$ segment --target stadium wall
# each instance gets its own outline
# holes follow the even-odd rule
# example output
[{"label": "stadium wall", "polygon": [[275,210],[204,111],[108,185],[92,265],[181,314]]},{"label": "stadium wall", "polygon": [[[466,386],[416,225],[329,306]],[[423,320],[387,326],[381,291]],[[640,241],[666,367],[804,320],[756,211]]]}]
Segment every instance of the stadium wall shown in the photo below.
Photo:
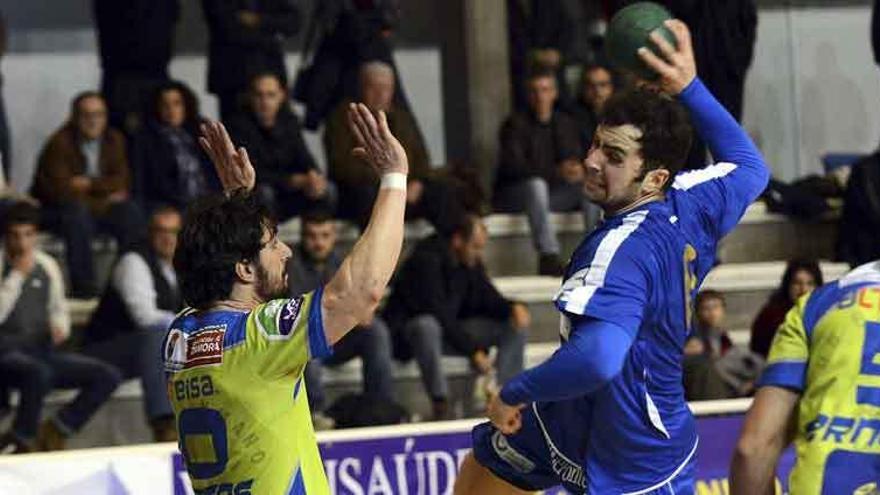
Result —
[{"label": "stadium wall", "polygon": [[[819,156],[826,151],[870,152],[880,143],[880,78],[872,56],[869,41],[870,2],[854,1],[822,6],[812,2],[762,2],[755,59],[747,84],[745,102],[745,125],[760,143],[776,175],[787,180],[821,170]],[[10,26],[10,51],[2,61],[3,92],[12,129],[15,157],[13,181],[21,191],[29,186],[35,158],[43,141],[66,116],[71,97],[79,91],[96,86],[100,78],[88,1],[55,2],[51,0],[37,0],[29,2],[9,2],[3,8]],[[435,163],[445,162],[440,53],[436,26],[431,27],[432,8],[420,7],[405,25],[397,58],[406,86]],[[178,34],[181,54],[172,61],[171,75],[187,81],[200,94],[206,116],[216,116],[216,100],[204,92],[204,30],[197,2],[183,2],[184,14]],[[318,158],[323,159],[318,136],[310,135],[309,143]],[[290,73],[295,73],[299,58],[293,50],[289,58]]]}]

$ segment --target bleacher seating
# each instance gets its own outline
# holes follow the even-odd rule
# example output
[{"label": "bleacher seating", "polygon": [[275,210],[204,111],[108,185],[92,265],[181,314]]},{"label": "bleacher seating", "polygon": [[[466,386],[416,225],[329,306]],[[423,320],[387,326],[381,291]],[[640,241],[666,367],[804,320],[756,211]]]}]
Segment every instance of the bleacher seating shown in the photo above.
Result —
[{"label": "bleacher seating", "polygon": [[[707,277],[704,287],[724,291],[728,302],[728,327],[736,344],[748,344],[750,323],[771,292],[776,289],[785,267],[786,252],[801,256],[815,255],[819,259],[829,259],[834,236],[834,219],[810,223],[794,222],[780,215],[768,213],[762,203],[750,206],[740,226],[720,245],[719,256],[724,263],[716,267]],[[558,346],[558,314],[550,302],[560,285],[558,278],[533,276],[536,264],[526,220],[523,215],[492,215],[485,220],[490,236],[486,254],[488,269],[498,287],[507,297],[526,303],[531,310],[533,322],[526,352],[527,367],[544,361]],[[112,402],[102,410],[96,426],[88,428],[82,435],[93,437],[82,445],[116,444],[149,439],[145,430],[127,430],[135,420],[140,421],[140,387],[138,381],[128,381],[117,391]],[[425,411],[427,407],[415,362],[395,365],[398,399],[412,410]],[[356,391],[360,384],[360,362],[356,359],[343,366],[327,370],[324,376],[330,399],[342,393]],[[582,237],[583,226],[580,214],[557,214],[552,217],[565,249],[572,250]],[[469,364],[464,357],[446,356],[443,367],[451,377],[453,393],[466,396],[470,393]],[[97,304],[97,300],[70,300],[70,309],[75,326],[84,324]],[[422,221],[407,226],[405,243],[408,247],[431,232],[431,228]],[[299,222],[295,220],[280,226],[279,233],[290,244],[299,240]],[[350,225],[340,225],[340,248],[347,249],[357,239],[358,231]],[[836,279],[849,269],[845,264],[823,262],[822,267],[826,280]],[[115,251],[113,243],[100,242],[94,247],[111,256]],[[45,243],[54,254],[60,250],[57,241],[47,238]],[[50,402],[57,403],[66,393],[56,393]]]}]

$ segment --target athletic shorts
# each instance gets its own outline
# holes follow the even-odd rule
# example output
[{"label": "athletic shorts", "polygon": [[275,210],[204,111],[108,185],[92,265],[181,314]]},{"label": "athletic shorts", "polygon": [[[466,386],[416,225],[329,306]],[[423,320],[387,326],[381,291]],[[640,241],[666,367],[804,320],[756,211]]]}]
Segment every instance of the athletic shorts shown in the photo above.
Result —
[{"label": "athletic shorts", "polygon": [[[479,463],[501,479],[525,491],[539,491],[561,486],[573,494],[584,494],[586,489],[586,479],[583,467],[588,443],[587,432],[574,430],[571,425],[583,424],[585,418],[578,410],[576,403],[566,401],[550,403],[533,404],[522,410],[522,428],[514,435],[504,435],[489,422],[476,425],[472,433],[474,456]],[[663,485],[649,488],[635,493],[639,495],[690,495],[694,493],[694,465],[693,458],[674,478]]]}]

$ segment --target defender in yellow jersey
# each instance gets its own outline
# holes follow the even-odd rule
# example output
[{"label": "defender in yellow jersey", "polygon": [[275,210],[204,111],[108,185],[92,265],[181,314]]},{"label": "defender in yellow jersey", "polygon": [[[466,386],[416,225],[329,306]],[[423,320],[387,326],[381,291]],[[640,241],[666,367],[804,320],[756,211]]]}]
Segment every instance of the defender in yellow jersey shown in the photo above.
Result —
[{"label": "defender in yellow jersey", "polygon": [[179,238],[174,261],[184,299],[191,306],[172,323],[163,345],[168,391],[175,412],[181,452],[196,495],[328,494],[329,490],[311,422],[303,376],[307,360],[329,356],[333,344],[359,323],[370,319],[387,286],[402,246],[407,162],[403,149],[390,132],[383,112],[375,114],[364,105],[351,105],[349,118],[359,145],[353,152],[376,169],[382,180],[370,222],[354,249],[325,287],[293,299],[284,298],[288,286],[286,267],[291,250],[278,239],[275,223],[257,196],[250,194],[256,176],[244,149],[236,150],[221,123],[203,125],[201,143],[214,163],[227,194],[202,201],[188,212]]},{"label": "defender in yellow jersey", "polygon": [[748,414],[732,466],[731,493],[754,495],[771,493],[776,464],[783,449],[793,439],[798,459],[789,479],[791,494],[854,495],[879,494],[880,476],[880,261],[856,269],[838,281],[824,286],[802,298],[789,313],[773,341],[766,369],[759,383],[760,389]]}]

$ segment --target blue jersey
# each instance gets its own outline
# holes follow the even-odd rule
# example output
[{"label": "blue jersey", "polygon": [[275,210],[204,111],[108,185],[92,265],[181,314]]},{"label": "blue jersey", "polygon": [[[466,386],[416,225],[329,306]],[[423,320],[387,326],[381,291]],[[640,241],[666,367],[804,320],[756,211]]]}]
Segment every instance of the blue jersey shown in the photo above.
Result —
[{"label": "blue jersey", "polygon": [[[620,374],[596,392],[569,402],[569,414],[580,418],[579,424],[569,424],[568,428],[583,428],[583,467],[584,485],[587,493],[646,493],[664,486],[692,462],[698,441],[694,421],[684,397],[681,366],[684,343],[688,333],[692,298],[714,263],[718,241],[735,226],[747,208],[764,189],[768,180],[767,168],[744,132],[720,107],[698,80],[680,96],[717,158],[726,160],[697,171],[680,174],[664,201],[650,203],[604,221],[575,251],[555,303],[561,314],[561,339],[569,340],[573,319],[586,317],[618,325],[630,332],[632,344]],[[559,407],[556,403],[540,403],[535,406],[536,414]]]}]

